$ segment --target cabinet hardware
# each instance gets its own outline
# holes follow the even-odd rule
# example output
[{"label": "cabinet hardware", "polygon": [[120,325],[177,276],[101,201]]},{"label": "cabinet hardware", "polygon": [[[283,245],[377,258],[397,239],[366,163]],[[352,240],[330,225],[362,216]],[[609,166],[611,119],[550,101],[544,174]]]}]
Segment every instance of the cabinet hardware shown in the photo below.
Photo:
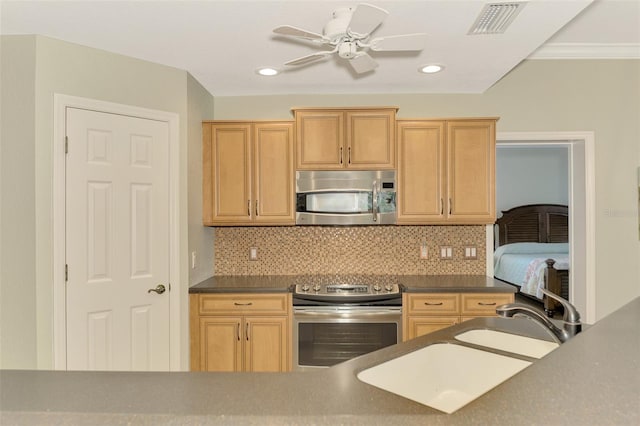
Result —
[{"label": "cabinet hardware", "polygon": [[442,198],[441,198],[440,202],[441,206],[441,213],[439,214],[443,215],[444,213],[444,202]]},{"label": "cabinet hardware", "polygon": [[449,215],[453,214],[452,213],[452,200],[453,199],[449,198]]},{"label": "cabinet hardware", "polygon": [[257,216],[259,215],[258,210],[258,205],[259,203],[257,199],[256,198],[255,207],[255,215]]},{"label": "cabinet hardware", "polygon": [[343,164],[343,147],[340,147],[340,164]]},{"label": "cabinet hardware", "polygon": [[248,321],[245,325],[245,336],[247,341],[249,341],[249,325]]},{"label": "cabinet hardware", "polygon": [[424,302],[425,305],[430,306],[442,306],[443,304],[443,302],[433,303],[428,302]]},{"label": "cabinet hardware", "polygon": [[250,200],[248,200],[247,205],[247,215],[250,216],[251,214],[250,210],[251,204]]},{"label": "cabinet hardware", "polygon": [[495,306],[497,302],[489,303],[478,302],[478,305],[483,306]]},{"label": "cabinet hardware", "polygon": [[348,147],[348,164],[351,164],[351,147]]},{"label": "cabinet hardware", "polygon": [[240,341],[241,340],[240,333],[240,324],[238,321],[237,326],[237,341]]},{"label": "cabinet hardware", "polygon": [[243,303],[234,302],[234,305],[237,306],[251,306],[253,302]]}]

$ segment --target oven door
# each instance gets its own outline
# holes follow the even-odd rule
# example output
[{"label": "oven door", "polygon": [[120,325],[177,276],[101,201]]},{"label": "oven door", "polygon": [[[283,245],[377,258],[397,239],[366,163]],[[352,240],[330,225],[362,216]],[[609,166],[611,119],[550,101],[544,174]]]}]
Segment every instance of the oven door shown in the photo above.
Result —
[{"label": "oven door", "polygon": [[371,306],[310,306],[300,307],[294,306],[293,355],[293,371],[306,371],[329,367],[336,364],[353,358],[400,342],[402,334],[402,308],[398,306],[384,306],[379,307]]}]

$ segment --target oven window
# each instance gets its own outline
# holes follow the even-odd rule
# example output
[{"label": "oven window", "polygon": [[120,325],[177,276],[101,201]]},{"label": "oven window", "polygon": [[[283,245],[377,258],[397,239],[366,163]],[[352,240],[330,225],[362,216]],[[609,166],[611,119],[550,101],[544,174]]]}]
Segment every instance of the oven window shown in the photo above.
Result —
[{"label": "oven window", "polygon": [[298,366],[328,367],[350,359],[397,343],[398,339],[397,323],[298,323]]},{"label": "oven window", "polygon": [[345,191],[343,192],[318,192],[297,194],[297,212],[330,213],[372,213],[372,193],[363,191],[357,192]]}]

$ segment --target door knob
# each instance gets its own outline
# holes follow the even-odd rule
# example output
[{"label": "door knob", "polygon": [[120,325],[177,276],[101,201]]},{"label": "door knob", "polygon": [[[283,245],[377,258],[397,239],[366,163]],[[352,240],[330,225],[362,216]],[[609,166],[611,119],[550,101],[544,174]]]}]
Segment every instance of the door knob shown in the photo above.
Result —
[{"label": "door knob", "polygon": [[148,293],[155,292],[158,294],[161,294],[165,292],[166,291],[166,287],[164,285],[160,284],[154,289],[150,289],[149,288]]}]

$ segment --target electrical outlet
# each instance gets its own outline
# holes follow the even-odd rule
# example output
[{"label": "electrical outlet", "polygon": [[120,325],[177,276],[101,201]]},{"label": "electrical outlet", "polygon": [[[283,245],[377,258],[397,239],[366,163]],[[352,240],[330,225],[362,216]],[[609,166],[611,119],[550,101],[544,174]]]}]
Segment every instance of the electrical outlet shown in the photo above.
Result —
[{"label": "electrical outlet", "polygon": [[440,258],[443,259],[452,259],[453,257],[453,248],[450,246],[441,246],[440,249]]},{"label": "electrical outlet", "polygon": [[428,248],[426,244],[427,243],[422,243],[422,244],[420,247],[420,259],[428,259]]},{"label": "electrical outlet", "polygon": [[467,246],[465,247],[464,248],[464,255],[465,259],[477,259],[477,248],[474,246]]},{"label": "electrical outlet", "polygon": [[250,247],[250,249],[249,260],[254,261],[258,260],[258,248],[256,247]]}]

